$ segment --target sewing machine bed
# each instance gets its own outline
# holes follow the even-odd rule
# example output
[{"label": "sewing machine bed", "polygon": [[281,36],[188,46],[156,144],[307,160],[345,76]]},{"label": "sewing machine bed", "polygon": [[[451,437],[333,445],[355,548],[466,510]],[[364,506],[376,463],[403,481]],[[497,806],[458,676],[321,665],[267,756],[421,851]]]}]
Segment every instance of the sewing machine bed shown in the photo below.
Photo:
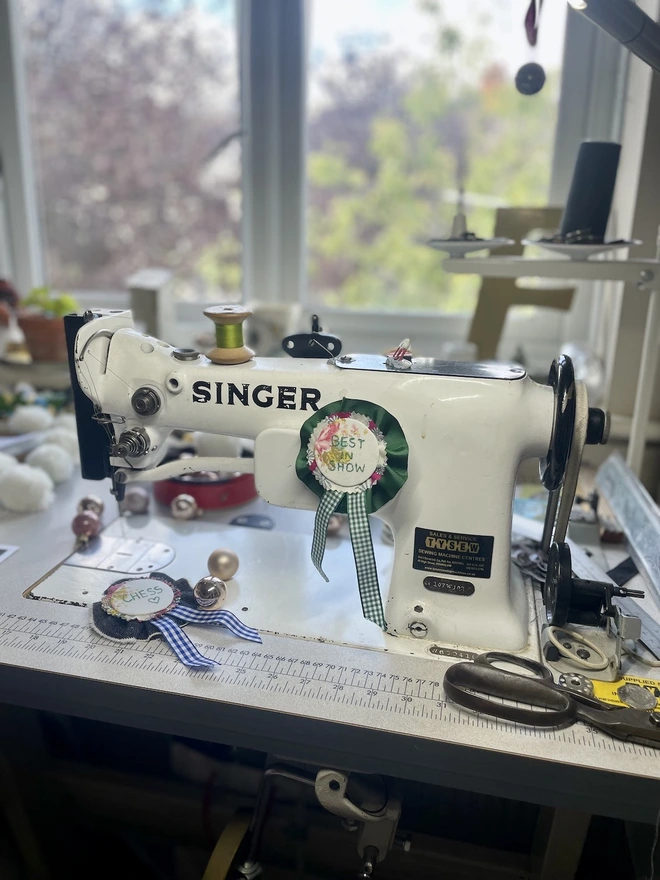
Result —
[{"label": "sewing machine bed", "polygon": [[[27,592],[34,599],[89,605],[100,599],[104,590],[129,570],[132,577],[151,571],[163,571],[173,578],[185,578],[192,584],[207,573],[206,562],[212,550],[223,546],[237,553],[240,561],[239,572],[227,583],[228,597],[223,607],[236,613],[241,620],[265,633],[422,657],[432,657],[439,647],[475,651],[463,646],[441,646],[427,639],[399,638],[388,635],[362,616],[351,544],[346,521],[337,537],[328,537],[323,567],[330,581],[326,583],[314,567],[310,557],[314,514],[307,511],[283,511],[258,501],[248,507],[275,521],[285,519],[285,528],[264,529],[231,524],[226,521],[240,516],[244,509],[219,515],[225,522],[199,520],[181,522],[162,514],[118,518],[105,528],[99,540],[87,550],[70,555],[61,566]],[[373,544],[384,601],[393,557],[393,548],[382,541],[380,521],[372,517]],[[530,596],[529,639],[523,655],[538,658],[538,638],[533,607]],[[519,570],[512,566],[512,578],[521,581]]]}]

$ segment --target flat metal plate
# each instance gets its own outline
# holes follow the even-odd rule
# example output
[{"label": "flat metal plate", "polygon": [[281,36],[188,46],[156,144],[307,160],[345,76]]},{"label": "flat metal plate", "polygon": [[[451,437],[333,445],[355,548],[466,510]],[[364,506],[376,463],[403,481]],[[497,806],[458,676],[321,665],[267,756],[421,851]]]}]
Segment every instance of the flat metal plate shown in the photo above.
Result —
[{"label": "flat metal plate", "polygon": [[369,371],[381,371],[391,373],[408,373],[439,376],[455,378],[467,378],[505,380],[517,380],[525,377],[526,371],[518,365],[495,362],[488,362],[477,363],[444,361],[436,358],[413,358],[409,369],[399,369],[389,366],[385,356],[365,354],[344,355],[335,360],[334,364],[343,369]]},{"label": "flat metal plate", "polygon": [[[68,558],[64,565],[134,574],[160,570],[171,563],[175,555],[174,548],[168,544],[148,539],[143,536],[134,537],[121,534],[116,536],[105,532]],[[125,527],[122,521],[120,528]],[[115,530],[118,524],[114,524]]]}]

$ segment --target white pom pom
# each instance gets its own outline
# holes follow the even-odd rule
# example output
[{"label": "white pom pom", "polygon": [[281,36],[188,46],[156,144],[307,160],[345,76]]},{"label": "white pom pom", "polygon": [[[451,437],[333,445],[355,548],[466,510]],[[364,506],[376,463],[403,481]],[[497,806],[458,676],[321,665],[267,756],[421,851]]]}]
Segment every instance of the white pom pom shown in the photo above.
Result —
[{"label": "white pom pom", "polygon": [[202,432],[196,432],[194,435],[194,441],[198,456],[231,457],[239,457],[241,449],[241,442],[239,438],[223,435],[218,435]]},{"label": "white pom pom", "polygon": [[21,396],[24,401],[31,402],[35,400],[37,396],[36,390],[30,383],[24,382],[18,382],[15,386],[14,390],[16,394]]},{"label": "white pom pom", "polygon": [[43,471],[24,464],[18,464],[10,471],[6,471],[0,475],[0,503],[6,508],[14,512],[29,513],[44,510],[52,504],[54,497],[52,479]]},{"label": "white pom pom", "polygon": [[17,460],[14,456],[4,453],[0,452],[0,474],[12,469],[18,464]]},{"label": "white pom pom", "polygon": [[42,469],[52,480],[56,484],[63,482],[71,478],[73,473],[74,463],[72,458],[65,448],[53,443],[44,443],[29,453],[25,460],[29,466]]},{"label": "white pom pom", "polygon": [[79,462],[79,455],[78,438],[76,433],[62,427],[56,427],[49,431],[45,434],[44,442],[61,446],[66,450],[75,462]]},{"label": "white pom pom", "polygon": [[36,405],[28,405],[17,407],[8,420],[9,432],[13,434],[22,434],[34,431],[45,430],[51,427],[53,420],[52,414],[46,408]]},{"label": "white pom pom", "polygon": [[71,432],[77,433],[77,427],[75,414],[69,413],[61,413],[54,418],[54,427],[63,428]]}]

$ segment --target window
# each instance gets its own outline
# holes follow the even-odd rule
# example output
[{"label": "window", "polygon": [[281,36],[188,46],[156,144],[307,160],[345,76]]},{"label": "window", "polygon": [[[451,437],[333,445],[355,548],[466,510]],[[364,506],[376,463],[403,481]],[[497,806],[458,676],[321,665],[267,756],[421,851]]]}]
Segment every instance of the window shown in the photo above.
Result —
[{"label": "window", "polygon": [[[520,0],[474,0],[470,4],[417,0],[335,0],[312,5],[308,101],[308,198],[309,296],[314,305],[358,309],[439,311],[464,313],[472,311],[480,279],[475,276],[451,276],[443,271],[441,255],[422,244],[427,238],[447,235],[462,188],[470,229],[483,237],[492,237],[495,207],[508,205],[533,206],[548,204],[563,49],[566,3],[548,1],[542,8],[538,45],[533,52],[527,44],[522,23],[528,5]],[[543,63],[547,78],[544,88],[536,96],[520,96],[513,83],[517,69],[530,59]]]},{"label": "window", "polygon": [[22,0],[23,44],[27,76],[26,81],[48,283],[67,289],[123,289],[129,274],[154,264],[174,271],[182,298],[194,298],[211,290],[227,299],[241,298],[241,156],[237,33],[234,2],[227,0]]},{"label": "window", "polygon": [[[585,138],[618,138],[626,54],[615,42],[561,2],[544,2],[537,48],[527,47],[522,22],[527,0],[474,0],[467,6],[443,0],[12,0],[0,6],[0,112],[7,121],[0,129],[12,270],[22,290],[42,280],[41,252],[47,257],[47,281],[55,287],[93,291],[94,304],[109,305],[101,291],[122,289],[127,275],[150,264],[170,267],[179,281],[179,303],[171,312],[171,340],[203,323],[199,303],[238,299],[242,293],[251,301],[304,304],[342,337],[347,348],[376,352],[398,342],[402,312],[417,349],[436,356],[443,341],[465,338],[479,278],[445,274],[441,255],[423,245],[430,236],[446,234],[462,186],[471,230],[490,236],[497,205],[547,204],[565,199],[579,142]],[[501,351],[508,358],[523,343],[544,365],[565,338],[588,339],[593,297],[580,291],[568,316],[541,309],[511,310]],[[525,98],[514,90],[516,69],[533,58],[544,65],[548,81],[539,95]],[[39,241],[34,176],[39,186],[43,249]],[[27,137],[26,108],[30,109],[32,136]]]}]

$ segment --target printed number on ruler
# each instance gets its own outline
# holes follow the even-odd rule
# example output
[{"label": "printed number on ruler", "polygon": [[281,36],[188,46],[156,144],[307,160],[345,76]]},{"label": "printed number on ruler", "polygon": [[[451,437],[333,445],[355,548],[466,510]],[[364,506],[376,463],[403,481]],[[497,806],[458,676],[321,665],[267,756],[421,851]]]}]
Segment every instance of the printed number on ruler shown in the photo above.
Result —
[{"label": "printed number on ruler", "polygon": [[[226,686],[237,686],[290,697],[301,696],[307,700],[342,704],[348,710],[382,712],[393,715],[401,714],[445,723],[474,726],[485,729],[556,741],[560,744],[586,746],[599,750],[659,757],[658,750],[613,739],[583,725],[576,725],[562,730],[538,729],[464,711],[445,700],[441,681],[444,664],[438,667],[438,680],[431,680],[315,660],[286,653],[279,654],[248,648],[198,644],[203,652],[223,665],[212,671],[192,671],[178,662],[160,639],[123,645],[108,643],[94,634],[86,624],[60,623],[28,616],[0,612],[0,647],[123,667],[150,673],[166,673],[169,679],[176,676],[210,679]],[[305,642],[299,649],[314,657],[314,643]],[[291,650],[291,642],[287,640],[287,651]]]}]

